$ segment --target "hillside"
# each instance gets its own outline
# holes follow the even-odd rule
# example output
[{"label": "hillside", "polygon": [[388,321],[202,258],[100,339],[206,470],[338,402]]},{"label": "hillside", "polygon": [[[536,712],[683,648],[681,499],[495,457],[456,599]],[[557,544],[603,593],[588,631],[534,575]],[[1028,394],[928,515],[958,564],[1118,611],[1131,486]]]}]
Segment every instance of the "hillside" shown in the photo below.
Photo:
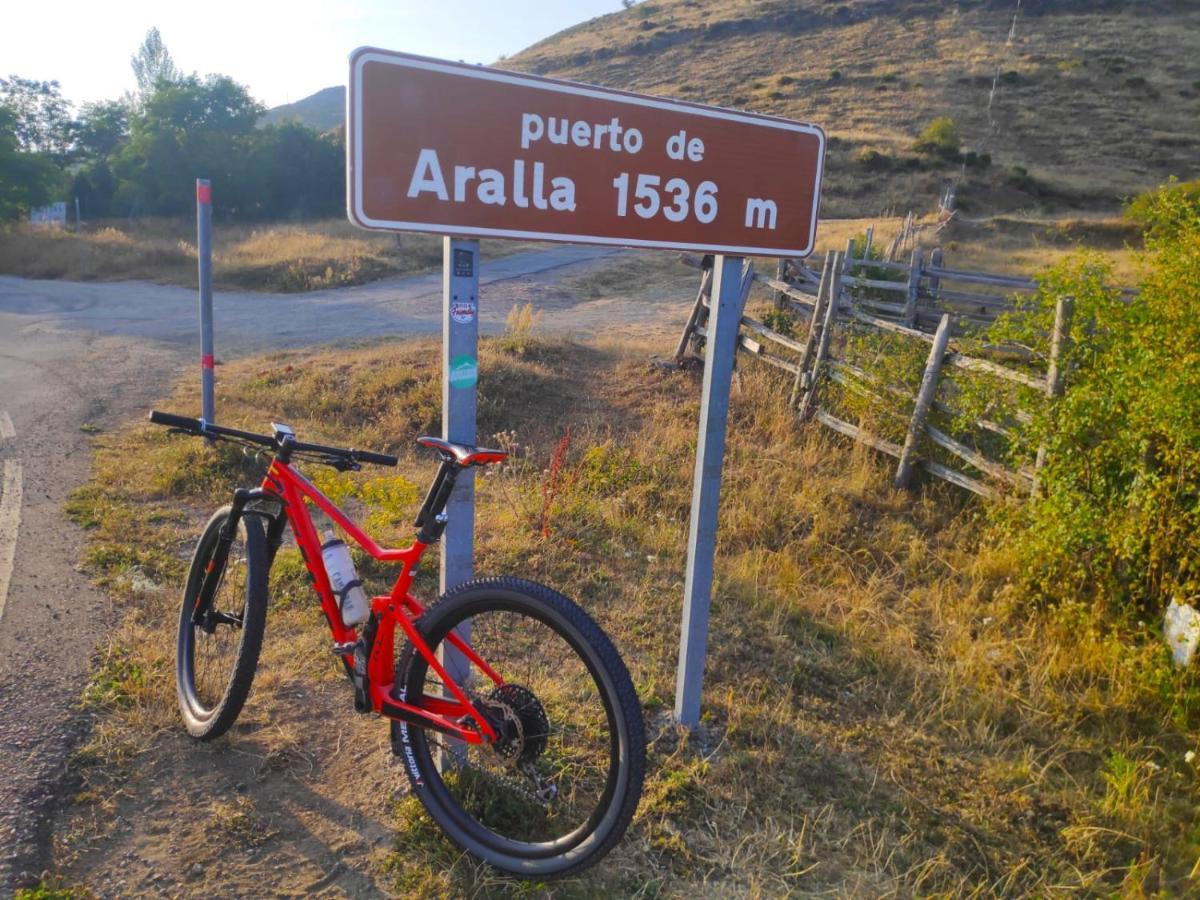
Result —
[{"label": "hillside", "polygon": [[[936,3],[923,0],[757,0],[647,0],[631,9],[596,18],[554,35],[500,63],[501,67],[794,118],[822,125],[830,136],[823,215],[839,217],[880,215],[883,211],[933,208],[947,179],[960,178],[959,205],[967,213],[1113,211],[1124,199],[1175,176],[1187,181],[1200,173],[1200,5],[1179,0],[1058,0],[970,2]],[[991,162],[969,166],[916,154],[911,147],[924,126],[939,115],[954,119],[967,149]],[[321,130],[335,126],[344,117],[344,87],[330,87],[293,104],[270,110],[265,122],[293,116]]]},{"label": "hillside", "polygon": [[275,124],[290,119],[296,119],[320,131],[326,131],[341,125],[345,119],[345,88],[339,85],[323,89],[296,102],[272,108],[262,117],[262,124]]},{"label": "hillside", "polygon": [[824,215],[874,215],[889,207],[932,207],[945,177],[963,173],[959,165],[921,161],[910,148],[924,125],[937,116],[950,115],[958,125],[967,148],[991,155],[991,167],[968,169],[959,197],[966,211],[1111,209],[1123,198],[1175,175],[1185,179],[1200,175],[1200,4],[1177,2],[1023,2],[1014,20],[1015,1],[935,3],[918,0],[848,0],[837,4],[812,0],[649,0],[629,10],[601,17],[554,35],[504,62],[506,67],[680,98],[787,116],[822,125],[831,137]]}]

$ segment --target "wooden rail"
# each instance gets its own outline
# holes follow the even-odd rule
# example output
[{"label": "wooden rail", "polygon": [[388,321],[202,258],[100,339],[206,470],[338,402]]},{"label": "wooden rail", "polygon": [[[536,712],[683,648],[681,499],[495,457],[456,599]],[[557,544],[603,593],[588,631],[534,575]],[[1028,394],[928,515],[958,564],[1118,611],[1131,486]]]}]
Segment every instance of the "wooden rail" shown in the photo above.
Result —
[{"label": "wooden rail", "polygon": [[[989,322],[993,316],[953,308],[958,305],[978,304],[977,309],[1001,311],[1016,308],[1012,301],[1003,297],[946,290],[943,281],[991,284],[1025,291],[1037,287],[1031,280],[950,269],[941,265],[940,251],[924,266],[920,251],[914,251],[909,264],[854,258],[852,241],[845,253],[826,253],[819,276],[798,262],[786,261],[778,265],[773,277],[746,270],[744,292],[756,281],[772,292],[775,309],[794,311],[809,322],[805,339],[779,333],[758,319],[743,314],[738,342],[738,352],[792,375],[793,387],[788,401],[802,421],[809,418],[898,459],[895,484],[908,487],[917,468],[986,498],[1000,493],[988,483],[928,457],[927,448],[938,448],[990,479],[1023,493],[1035,489],[1036,473],[1044,463],[1044,447],[1034,465],[1014,470],[986,456],[969,442],[929,422],[932,412],[956,423],[962,419],[962,412],[936,396],[947,369],[983,374],[1033,389],[1052,398],[1063,391],[1060,356],[1067,344],[1071,309],[1069,298],[1063,298],[1052,335],[1051,362],[1046,376],[1033,375],[973,354],[984,354],[1027,363],[1033,358],[1027,347],[985,346],[967,353],[951,346],[955,329],[962,331],[964,321]],[[928,358],[918,393],[877,380],[868,372],[837,358],[841,332],[850,325],[870,328],[930,344]],[[820,384],[825,378],[863,396],[908,423],[903,447],[841,419],[821,407]],[[712,272],[704,268],[699,289],[676,354],[681,358],[690,347],[700,348],[705,337]],[[971,420],[971,426],[1010,441],[1017,438],[1019,427],[1032,419],[1016,410],[998,421],[982,417]],[[852,274],[868,265],[909,274],[903,282],[868,279]],[[896,302],[855,293],[863,289],[895,292]],[[684,256],[684,264],[703,269],[699,257]],[[931,319],[938,323],[935,334],[920,326]]]}]

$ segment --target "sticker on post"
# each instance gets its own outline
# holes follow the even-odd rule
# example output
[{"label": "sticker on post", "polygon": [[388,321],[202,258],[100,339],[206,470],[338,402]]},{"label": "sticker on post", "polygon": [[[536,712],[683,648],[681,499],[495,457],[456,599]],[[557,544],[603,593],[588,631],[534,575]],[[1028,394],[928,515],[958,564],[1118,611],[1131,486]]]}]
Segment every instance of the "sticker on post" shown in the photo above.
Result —
[{"label": "sticker on post", "polygon": [[472,277],[474,273],[473,254],[470,250],[462,249],[455,249],[453,256],[453,268],[455,277]]},{"label": "sticker on post", "polygon": [[453,322],[460,324],[469,324],[475,319],[477,312],[477,303],[470,301],[452,301],[450,308],[450,314]]},{"label": "sticker on post", "polygon": [[478,371],[478,364],[476,359],[469,355],[462,355],[451,359],[449,370],[449,380],[452,387],[460,389],[470,388],[476,386]]}]

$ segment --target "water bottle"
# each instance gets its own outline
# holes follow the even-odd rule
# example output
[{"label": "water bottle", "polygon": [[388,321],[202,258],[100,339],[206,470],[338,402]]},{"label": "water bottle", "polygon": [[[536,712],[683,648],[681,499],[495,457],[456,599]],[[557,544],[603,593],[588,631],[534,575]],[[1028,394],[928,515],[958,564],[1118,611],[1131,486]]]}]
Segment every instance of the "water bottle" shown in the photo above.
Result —
[{"label": "water bottle", "polygon": [[334,593],[337,599],[343,623],[349,627],[364,623],[369,616],[370,606],[352,560],[349,550],[343,541],[336,537],[331,529],[324,532],[325,541],[321,548],[322,558]]}]

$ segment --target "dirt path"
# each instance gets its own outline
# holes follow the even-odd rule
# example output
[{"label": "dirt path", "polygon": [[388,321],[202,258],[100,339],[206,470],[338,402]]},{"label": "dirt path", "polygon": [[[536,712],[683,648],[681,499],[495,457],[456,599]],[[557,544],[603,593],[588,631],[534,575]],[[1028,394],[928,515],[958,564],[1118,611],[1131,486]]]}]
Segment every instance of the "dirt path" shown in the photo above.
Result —
[{"label": "dirt path", "polygon": [[[72,709],[91,668],[91,656],[113,616],[108,602],[77,570],[83,534],[65,519],[61,510],[72,489],[86,478],[89,466],[88,433],[142,413],[193,360],[196,352],[195,293],[186,289],[140,283],[75,283],[0,277],[0,886],[27,881],[39,873],[47,856],[47,815],[64,787],[65,762],[89,724]],[[215,300],[216,344],[219,361],[269,350],[440,330],[440,276],[436,274],[381,282],[356,288],[300,295],[218,294]],[[480,321],[485,331],[499,331],[512,304],[530,302],[544,311],[546,328],[578,335],[664,327],[687,314],[684,294],[651,290],[582,301],[562,283],[632,257],[606,249],[567,247],[513,255],[483,264]]]},{"label": "dirt path", "polygon": [[[217,356],[244,356],[254,352],[394,334],[430,333],[441,329],[441,273],[436,273],[335,290],[285,295],[221,292],[213,298]],[[189,289],[138,282],[90,283],[33,280],[0,275],[0,314],[20,316],[18,322],[45,321],[57,328],[88,331],[168,344],[193,346],[197,342],[196,293]],[[482,263],[480,319],[485,332],[500,330],[513,303],[531,301],[547,313],[546,326],[557,331],[589,331],[603,323],[640,323],[657,318],[662,309],[644,295],[613,308],[609,303],[583,302],[558,287],[563,278],[630,255],[605,248],[565,247],[511,255]]]}]

